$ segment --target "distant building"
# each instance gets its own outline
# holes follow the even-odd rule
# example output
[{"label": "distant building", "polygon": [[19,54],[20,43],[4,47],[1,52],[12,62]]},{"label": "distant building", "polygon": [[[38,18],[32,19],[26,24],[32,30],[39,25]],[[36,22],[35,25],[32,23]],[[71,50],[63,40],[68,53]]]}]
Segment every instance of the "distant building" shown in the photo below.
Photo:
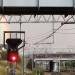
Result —
[{"label": "distant building", "polygon": [[70,61],[75,60],[75,53],[55,53],[51,54],[34,54],[33,56],[33,60],[35,64],[35,67],[39,66],[40,64],[45,71],[48,71],[53,72],[51,71],[56,72],[60,72],[60,63],[62,63],[64,61]]}]

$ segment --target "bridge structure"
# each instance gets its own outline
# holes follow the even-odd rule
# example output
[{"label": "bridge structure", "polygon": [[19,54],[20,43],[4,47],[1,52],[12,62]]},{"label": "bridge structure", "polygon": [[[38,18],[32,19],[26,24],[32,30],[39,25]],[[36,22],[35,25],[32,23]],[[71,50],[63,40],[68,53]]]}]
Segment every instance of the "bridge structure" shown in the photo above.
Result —
[{"label": "bridge structure", "polygon": [[[75,12],[75,0],[51,0],[53,1],[49,0],[45,1],[47,0],[42,1],[44,0],[31,0],[33,1],[25,0],[18,0],[20,1],[16,0],[17,1],[13,0],[9,1],[11,0],[0,0],[0,23],[10,23],[8,24],[14,23],[16,24],[17,22],[20,26],[20,31],[21,29],[22,24],[29,23],[52,23],[52,33],[51,33],[46,37],[40,40],[35,42],[34,45],[39,44],[53,44],[54,42],[54,34],[62,27],[64,26],[62,25],[69,24],[74,24],[75,22],[75,14],[74,16]],[[52,42],[43,42],[44,40],[49,39],[50,39],[51,36],[53,40]],[[58,24],[59,22],[59,26],[57,27],[55,27],[56,22]],[[6,21],[2,21],[2,20],[4,17]]]},{"label": "bridge structure", "polygon": [[[21,25],[25,23],[50,23],[54,24],[52,26],[52,33],[51,33],[47,36],[40,40],[35,42],[33,45],[42,44],[42,45],[45,44],[54,44],[54,35],[60,28],[66,24],[75,24],[75,0],[31,0],[33,1],[27,0],[10,0],[12,1],[8,0],[0,0],[0,23],[7,23],[9,24],[14,23],[18,23],[20,26],[20,32],[21,30]],[[61,54],[47,54],[46,56],[41,54],[41,56],[39,55],[41,58],[38,57],[36,55],[33,55],[34,58],[36,56],[36,58],[34,59],[35,63],[37,61],[52,61],[50,60],[54,61],[58,60],[59,64],[60,65],[60,61],[62,60],[75,60],[74,58],[75,56],[75,54],[70,53],[68,54],[63,54],[59,53]],[[53,39],[53,41],[51,42],[44,42],[45,40],[50,38],[51,36]],[[59,23],[59,26],[57,27],[55,27],[55,23]],[[6,21],[2,21],[2,20],[4,17]],[[60,70],[60,66],[59,67],[59,72]],[[22,68],[24,69],[24,67]],[[22,71],[24,72],[24,70]],[[45,57],[42,57],[43,56]]]}]

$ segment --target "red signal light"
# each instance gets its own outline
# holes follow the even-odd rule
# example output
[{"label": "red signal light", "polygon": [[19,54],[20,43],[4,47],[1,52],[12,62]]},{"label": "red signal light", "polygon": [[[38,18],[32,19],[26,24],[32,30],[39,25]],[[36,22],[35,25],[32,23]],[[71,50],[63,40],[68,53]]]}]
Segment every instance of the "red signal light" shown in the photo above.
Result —
[{"label": "red signal light", "polygon": [[10,53],[10,55],[9,60],[13,62],[16,62],[18,58],[18,55],[15,53]]},{"label": "red signal light", "polygon": [[12,60],[15,61],[16,59],[15,55],[14,57],[13,55]]},{"label": "red signal light", "polygon": [[9,62],[18,62],[19,61],[19,57],[18,52],[13,52],[13,51],[9,53],[8,52],[7,59]]}]

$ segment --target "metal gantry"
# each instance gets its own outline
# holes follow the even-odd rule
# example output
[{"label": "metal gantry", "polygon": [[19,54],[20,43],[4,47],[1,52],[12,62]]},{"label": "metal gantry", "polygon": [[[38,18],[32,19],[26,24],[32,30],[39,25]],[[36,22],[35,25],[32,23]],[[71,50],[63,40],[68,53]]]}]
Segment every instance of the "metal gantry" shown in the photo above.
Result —
[{"label": "metal gantry", "polygon": [[[72,19],[74,20],[70,22],[75,22],[75,16],[74,15],[70,15],[66,17],[63,15],[0,15],[0,23],[21,23],[19,22],[24,23],[60,23],[68,21],[66,20],[70,21],[67,19]],[[1,21],[4,17],[6,20],[7,21]],[[71,16],[72,16],[72,17],[71,18]]]},{"label": "metal gantry", "polygon": [[[70,22],[75,22],[75,15],[66,15],[68,16],[62,15],[0,15],[0,23],[21,23],[19,22],[24,23],[54,23],[52,22],[57,23]],[[7,21],[2,21],[3,18],[7,19],[5,20]]]},{"label": "metal gantry", "polygon": [[[0,23],[6,23],[11,24],[12,23],[16,23],[20,25],[20,32],[21,30],[21,25],[25,23],[36,23],[34,24],[39,23],[50,23],[51,24],[52,22],[52,33],[51,33],[47,36],[40,40],[35,42],[34,45],[39,44],[53,44],[54,42],[54,35],[63,25],[68,24],[74,24],[75,22],[75,15],[0,15]],[[48,43],[46,42],[42,42],[45,40],[51,38],[49,37],[53,37],[53,42]],[[56,28],[55,26],[56,22],[59,26]],[[6,20],[3,20],[4,19]]]}]

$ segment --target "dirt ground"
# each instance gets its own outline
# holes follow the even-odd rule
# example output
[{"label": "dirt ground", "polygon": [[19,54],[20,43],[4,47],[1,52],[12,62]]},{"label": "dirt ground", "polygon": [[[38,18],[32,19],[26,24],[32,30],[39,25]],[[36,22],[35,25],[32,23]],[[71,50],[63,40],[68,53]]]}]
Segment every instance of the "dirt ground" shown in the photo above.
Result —
[{"label": "dirt ground", "polygon": [[44,75],[75,75],[75,72],[64,72],[56,73],[44,72]]}]

